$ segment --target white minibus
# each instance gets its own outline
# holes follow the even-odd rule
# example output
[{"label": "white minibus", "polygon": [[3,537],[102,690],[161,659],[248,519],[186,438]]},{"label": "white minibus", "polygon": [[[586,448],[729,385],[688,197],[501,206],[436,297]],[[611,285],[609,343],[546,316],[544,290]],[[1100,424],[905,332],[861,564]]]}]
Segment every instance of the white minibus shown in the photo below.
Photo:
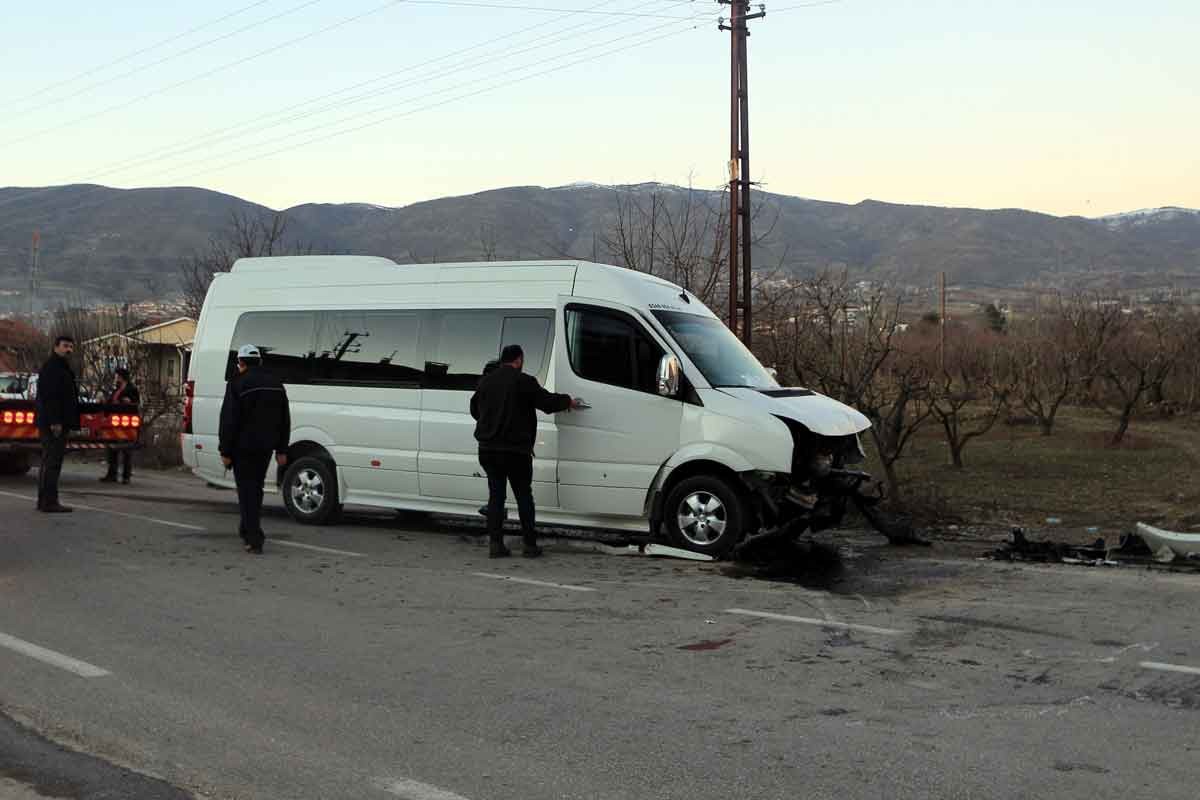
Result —
[{"label": "white minibus", "polygon": [[783,388],[721,321],[690,292],[665,280],[617,267],[577,261],[501,262],[400,265],[383,258],[348,256],[244,258],[213,280],[200,316],[188,378],[183,443],[184,460],[196,475],[215,485],[233,486],[218,453],[218,413],[239,345],[256,344],[289,393],[293,426],[288,464],[278,482],[286,508],[297,521],[316,524],[333,521],[345,504],[473,516],[487,497],[487,483],[479,465],[468,401],[485,367],[508,344],[522,345],[526,369],[550,390],[584,398],[589,408],[540,418],[535,451],[534,492],[540,524],[617,530],[664,537],[677,546],[719,557],[755,532],[835,527],[866,475],[849,467],[863,459],[858,435],[871,423],[855,409],[805,388]]}]

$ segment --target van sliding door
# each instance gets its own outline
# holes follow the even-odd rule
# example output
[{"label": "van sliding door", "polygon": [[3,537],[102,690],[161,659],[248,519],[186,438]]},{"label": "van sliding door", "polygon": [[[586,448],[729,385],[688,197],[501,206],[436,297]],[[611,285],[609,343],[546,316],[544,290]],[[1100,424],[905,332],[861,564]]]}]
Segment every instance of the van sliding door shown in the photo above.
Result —
[{"label": "van sliding door", "polygon": [[[475,421],[470,415],[469,402],[487,363],[497,360],[504,345],[521,344],[526,356],[526,371],[544,382],[551,353],[553,318],[550,310],[489,310],[465,309],[426,312],[428,333],[422,406],[419,465],[421,494],[426,497],[465,500],[482,503],[487,499],[487,481],[478,462],[478,446],[474,437]],[[558,507],[556,476],[556,431],[553,421],[543,416],[539,418],[533,486],[536,503],[543,508]]]}]

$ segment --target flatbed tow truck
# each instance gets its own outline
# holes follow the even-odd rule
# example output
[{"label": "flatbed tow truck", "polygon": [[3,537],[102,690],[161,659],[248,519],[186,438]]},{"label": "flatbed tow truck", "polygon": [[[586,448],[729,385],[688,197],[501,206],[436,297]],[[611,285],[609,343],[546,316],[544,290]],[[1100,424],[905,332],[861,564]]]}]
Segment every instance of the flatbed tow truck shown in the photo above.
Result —
[{"label": "flatbed tow truck", "polygon": [[[115,449],[137,449],[142,419],[138,406],[80,402],[81,427],[68,433],[68,452],[77,451]],[[0,399],[0,475],[24,475],[33,465],[33,454],[40,451],[40,437],[37,425],[36,401],[31,399]]]}]

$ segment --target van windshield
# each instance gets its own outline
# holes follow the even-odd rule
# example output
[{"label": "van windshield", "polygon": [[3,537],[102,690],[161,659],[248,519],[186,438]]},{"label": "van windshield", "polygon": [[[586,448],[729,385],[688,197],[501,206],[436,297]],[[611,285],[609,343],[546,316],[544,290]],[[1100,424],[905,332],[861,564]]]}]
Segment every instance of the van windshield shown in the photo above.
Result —
[{"label": "van windshield", "polygon": [[728,388],[741,387],[757,389],[780,388],[778,384],[754,356],[723,323],[714,318],[672,311],[654,310],[654,315],[714,388]]}]

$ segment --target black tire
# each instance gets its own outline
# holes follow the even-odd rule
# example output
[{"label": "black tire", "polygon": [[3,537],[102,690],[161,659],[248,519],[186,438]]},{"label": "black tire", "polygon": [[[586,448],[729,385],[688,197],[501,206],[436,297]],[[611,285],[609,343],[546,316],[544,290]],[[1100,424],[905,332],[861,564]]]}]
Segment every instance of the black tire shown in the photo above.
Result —
[{"label": "black tire", "polygon": [[289,464],[285,472],[281,488],[285,506],[292,518],[303,524],[324,525],[336,522],[342,510],[339,496],[335,465],[330,460],[314,456],[304,456]]},{"label": "black tire", "polygon": [[28,453],[20,452],[14,452],[12,453],[0,454],[0,475],[7,476],[22,476],[29,472],[32,466],[32,462]]},{"label": "black tire", "polygon": [[[725,479],[714,475],[699,475],[682,480],[671,489],[664,505],[664,521],[668,537],[675,546],[719,558],[727,555],[745,534],[748,515],[743,497]],[[689,524],[683,524],[689,519],[694,520]]]}]

